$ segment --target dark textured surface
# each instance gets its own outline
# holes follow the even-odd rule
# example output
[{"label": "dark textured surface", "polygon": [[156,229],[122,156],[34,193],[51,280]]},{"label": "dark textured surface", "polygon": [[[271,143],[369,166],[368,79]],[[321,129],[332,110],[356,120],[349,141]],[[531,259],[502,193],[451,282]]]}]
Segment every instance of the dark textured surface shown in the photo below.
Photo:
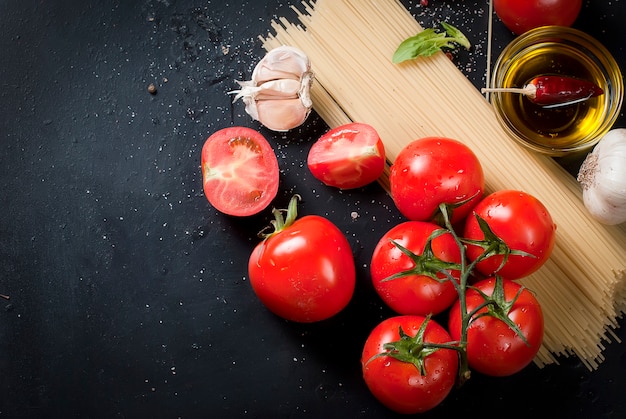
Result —
[{"label": "dark textured surface", "polygon": [[[389,314],[368,284],[369,257],[378,238],[402,219],[378,184],[350,192],[339,192],[319,184],[306,169],[307,148],[327,128],[314,114],[304,127],[280,136],[261,128],[227,94],[236,79],[246,79],[262,53],[257,36],[268,32],[270,19],[291,14],[287,2],[250,0],[32,1],[0,1],[0,161],[2,181],[0,228],[0,293],[11,297],[0,302],[0,417],[14,418],[341,417],[394,417],[371,397],[361,378],[359,360],[362,343],[373,326]],[[269,210],[248,219],[236,219],[217,213],[203,197],[200,164],[200,147],[210,132],[234,124],[260,128],[275,148],[281,170],[281,186],[275,205],[284,208],[293,193],[302,194],[301,214],[314,213],[327,216],[345,232],[354,250],[358,273],[357,292],[348,308],[330,321],[312,325],[289,324],[268,313],[256,299],[247,280],[246,263],[259,231],[269,222]],[[608,343],[603,364],[591,373],[574,357],[560,359],[561,364],[538,369],[533,364],[517,376],[496,380],[478,375],[426,417],[475,412],[491,406],[501,414],[508,408],[512,417],[625,417],[626,354],[624,344]],[[476,47],[455,57],[459,67],[478,87],[484,84],[488,2],[431,0],[425,9],[417,1],[405,3],[425,27],[443,18],[463,29]],[[586,2],[578,27],[599,38],[625,67],[626,59],[621,35],[626,8],[622,0]],[[495,55],[512,36],[495,21]],[[158,86],[156,96],[146,92],[150,82]],[[623,326],[617,333],[626,340]]]}]

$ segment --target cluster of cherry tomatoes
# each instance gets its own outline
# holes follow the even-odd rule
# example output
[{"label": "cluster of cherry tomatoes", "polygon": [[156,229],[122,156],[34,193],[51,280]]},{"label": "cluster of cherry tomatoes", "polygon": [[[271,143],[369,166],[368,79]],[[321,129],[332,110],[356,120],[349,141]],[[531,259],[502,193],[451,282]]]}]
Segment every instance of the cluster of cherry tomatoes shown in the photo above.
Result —
[{"label": "cluster of cherry tomatoes", "polygon": [[543,317],[540,305],[532,292],[516,281],[538,270],[549,257],[554,245],[556,227],[547,209],[537,198],[523,191],[501,190],[484,196],[484,178],[480,163],[472,151],[462,143],[448,138],[430,137],[413,141],[400,152],[391,168],[389,179],[392,198],[401,213],[409,220],[391,228],[380,240],[373,253],[370,269],[373,285],[383,301],[399,315],[385,320],[374,329],[366,341],[361,360],[364,378],[372,393],[389,408],[400,413],[416,413],[431,409],[443,401],[455,385],[468,379],[470,369],[491,376],[507,376],[518,372],[532,362],[543,340]]},{"label": "cluster of cherry tomatoes", "polygon": [[[504,190],[485,195],[483,170],[475,154],[461,142],[450,138],[430,137],[413,141],[398,154],[389,172],[390,193],[398,209],[408,220],[391,228],[380,239],[372,255],[370,269],[372,283],[379,297],[398,315],[380,322],[365,341],[362,357],[363,376],[373,395],[390,409],[403,413],[424,412],[439,404],[457,384],[467,379],[470,369],[494,376],[512,375],[528,365],[537,353],[543,339],[543,318],[540,306],[532,292],[516,282],[540,268],[552,252],[556,228],[548,211],[539,200],[524,191]],[[256,295],[269,310],[286,319],[297,322],[314,322],[328,319],[346,307],[352,297],[356,283],[353,253],[344,234],[328,219],[315,215],[297,217],[298,196],[293,197],[287,210],[273,209],[274,219],[251,254],[248,264],[249,281]],[[230,127],[213,134],[203,147],[202,162],[205,195],[216,208],[232,215],[246,215],[264,210],[274,198],[279,180],[275,152],[259,132],[244,127]],[[370,125],[355,123],[333,129],[312,145],[307,162],[312,174],[325,184],[339,188],[356,188],[377,180],[384,169],[385,151],[379,136]]]}]

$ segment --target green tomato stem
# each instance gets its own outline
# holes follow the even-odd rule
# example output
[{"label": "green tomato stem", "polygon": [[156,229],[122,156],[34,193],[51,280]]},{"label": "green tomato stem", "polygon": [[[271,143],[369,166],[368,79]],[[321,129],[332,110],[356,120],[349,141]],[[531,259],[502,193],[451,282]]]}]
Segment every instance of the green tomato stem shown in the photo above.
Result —
[{"label": "green tomato stem", "polygon": [[[445,226],[450,232],[460,250],[461,257],[459,285],[456,288],[458,292],[461,317],[461,337],[457,345],[458,347],[459,366],[457,378],[457,386],[460,387],[470,378],[471,374],[467,353],[467,331],[471,317],[467,313],[466,292],[468,280],[472,270],[468,268],[466,255],[463,244],[452,226],[449,216],[447,208],[445,204],[441,204],[440,209]],[[474,266],[472,263],[470,266]]]},{"label": "green tomato stem", "polygon": [[[275,217],[274,220],[270,221],[270,226],[267,226],[257,234],[260,238],[267,239],[272,236],[277,234],[292,225],[296,221],[298,213],[297,212],[297,207],[298,203],[301,198],[299,194],[294,194],[289,203],[287,210],[281,209],[273,208],[272,213]],[[286,212],[286,218],[283,216],[283,212]],[[268,233],[267,230],[273,230]]]}]

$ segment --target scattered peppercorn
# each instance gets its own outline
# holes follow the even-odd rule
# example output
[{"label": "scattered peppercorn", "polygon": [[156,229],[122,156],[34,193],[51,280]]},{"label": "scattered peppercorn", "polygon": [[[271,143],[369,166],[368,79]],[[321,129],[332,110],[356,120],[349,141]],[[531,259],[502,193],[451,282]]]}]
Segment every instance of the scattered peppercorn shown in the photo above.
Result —
[{"label": "scattered peppercorn", "polygon": [[148,92],[153,95],[157,93],[157,89],[155,85],[152,82],[148,87]]}]

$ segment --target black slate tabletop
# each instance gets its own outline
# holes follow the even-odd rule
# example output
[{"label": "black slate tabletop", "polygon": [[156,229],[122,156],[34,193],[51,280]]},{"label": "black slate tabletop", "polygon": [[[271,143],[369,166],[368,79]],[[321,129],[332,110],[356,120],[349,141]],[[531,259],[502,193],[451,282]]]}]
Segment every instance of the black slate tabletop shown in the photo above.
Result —
[{"label": "black slate tabletop", "polygon": [[[359,359],[364,339],[376,323],[390,315],[368,283],[368,262],[378,237],[403,219],[379,184],[352,191],[339,191],[323,186],[309,174],[305,161],[311,143],[328,128],[314,113],[303,127],[284,134],[272,133],[253,121],[227,93],[248,76],[264,52],[257,37],[268,33],[271,19],[293,15],[287,0],[104,0],[95,2],[72,0],[5,0],[0,2],[0,162],[2,183],[0,233],[0,418],[266,418],[301,417],[382,418],[395,416],[375,400],[362,381]],[[286,322],[269,313],[254,296],[247,278],[247,258],[258,241],[256,234],[271,220],[270,210],[242,220],[215,211],[203,196],[199,154],[205,139],[217,129],[240,124],[260,130],[275,148],[281,172],[280,189],[274,205],[283,208],[295,192],[303,197],[299,213],[325,215],[345,233],[354,251],[358,277],[356,294],[347,308],[331,320],[307,325]],[[458,415],[514,417],[625,417],[626,343],[606,342],[605,360],[591,372],[575,357],[559,357],[559,363],[540,368],[532,364],[516,376],[495,379],[478,375],[423,418]],[[485,84],[488,1],[430,0],[427,7],[414,0],[403,2],[424,27],[445,19],[465,31],[475,48],[453,56],[459,68],[478,88]],[[586,1],[576,26],[599,39],[626,69],[623,41],[625,1]],[[494,57],[513,37],[496,18],[494,22]],[[573,173],[579,161],[561,161]],[[157,87],[155,95],[147,91],[150,83]],[[616,335],[626,341],[623,326]],[[616,125],[624,127],[623,113]]]}]

